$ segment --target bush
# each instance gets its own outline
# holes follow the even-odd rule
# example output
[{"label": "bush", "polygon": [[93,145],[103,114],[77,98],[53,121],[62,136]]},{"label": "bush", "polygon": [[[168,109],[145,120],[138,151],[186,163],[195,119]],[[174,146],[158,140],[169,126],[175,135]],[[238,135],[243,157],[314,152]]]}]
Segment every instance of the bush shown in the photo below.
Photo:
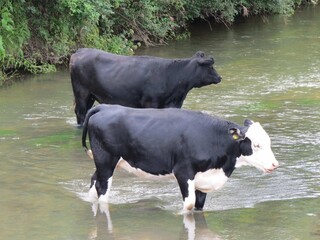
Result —
[{"label": "bush", "polygon": [[177,39],[183,36],[188,36],[187,32],[188,24],[197,18],[207,19],[212,18],[225,24],[232,24],[236,15],[265,14],[274,13],[291,14],[296,6],[301,4],[302,0],[269,0],[228,0],[224,1],[214,0],[97,0],[1,0],[0,5],[0,84],[11,74],[18,70],[22,70],[32,73],[38,73],[54,71],[57,64],[67,63],[70,54],[80,47],[92,47],[120,54],[132,54],[137,42],[147,45],[163,44],[169,39]]}]

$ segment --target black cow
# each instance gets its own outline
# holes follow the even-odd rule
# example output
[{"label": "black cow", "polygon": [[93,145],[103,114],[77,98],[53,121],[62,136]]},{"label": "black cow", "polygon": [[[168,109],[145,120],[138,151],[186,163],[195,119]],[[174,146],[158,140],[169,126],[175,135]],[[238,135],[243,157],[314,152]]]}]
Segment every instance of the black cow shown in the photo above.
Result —
[{"label": "black cow", "polygon": [[214,62],[213,58],[204,56],[203,52],[197,52],[193,57],[184,59],[166,59],[157,57],[145,56],[124,56],[112,54],[100,50],[84,48],[79,50],[71,56],[70,65],[71,80],[75,99],[75,112],[78,124],[82,125],[87,112],[92,106],[95,100],[100,103],[117,104],[137,108],[166,108],[170,107],[181,108],[184,100],[188,92],[193,88],[198,88],[206,85],[219,83],[221,78],[213,67]]},{"label": "black cow", "polygon": [[117,165],[134,168],[139,172],[145,172],[151,175],[164,175],[173,174],[177,180],[183,197],[184,205],[184,210],[190,210],[194,207],[202,210],[208,192],[221,188],[235,168],[237,161],[243,164],[253,165],[265,172],[272,172],[278,165],[270,146],[270,138],[259,123],[254,123],[247,119],[244,126],[240,126],[234,123],[216,118],[199,112],[172,108],[164,109],[137,109],[114,105],[101,104],[89,111],[84,122],[82,142],[84,148],[90,153],[86,145],[86,136],[88,131],[93,156],[96,167],[96,171],[92,178],[90,193],[99,196],[99,200],[107,202],[112,180],[113,173]]}]

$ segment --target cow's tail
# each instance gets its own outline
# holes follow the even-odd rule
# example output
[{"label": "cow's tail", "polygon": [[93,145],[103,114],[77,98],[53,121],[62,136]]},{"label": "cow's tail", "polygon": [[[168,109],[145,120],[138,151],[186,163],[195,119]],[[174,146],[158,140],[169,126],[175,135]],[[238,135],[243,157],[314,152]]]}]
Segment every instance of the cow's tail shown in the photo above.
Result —
[{"label": "cow's tail", "polygon": [[89,157],[93,160],[93,155],[91,149],[88,149],[87,145],[86,144],[86,140],[88,128],[88,124],[90,117],[100,111],[100,107],[98,106],[89,110],[87,114],[86,115],[83,125],[82,140],[82,146],[86,152]]}]

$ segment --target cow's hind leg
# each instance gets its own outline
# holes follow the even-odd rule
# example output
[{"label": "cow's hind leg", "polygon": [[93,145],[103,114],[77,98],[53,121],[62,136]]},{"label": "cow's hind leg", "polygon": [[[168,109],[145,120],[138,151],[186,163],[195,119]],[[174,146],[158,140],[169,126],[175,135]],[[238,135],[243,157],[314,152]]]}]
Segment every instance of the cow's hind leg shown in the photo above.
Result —
[{"label": "cow's hind leg", "polygon": [[96,172],[92,175],[91,180],[90,189],[88,195],[88,200],[91,202],[95,202],[98,198],[98,196],[95,185],[97,178],[97,174]]},{"label": "cow's hind leg", "polygon": [[104,202],[108,202],[108,201],[110,190],[112,183],[112,178],[114,170],[119,160],[119,157],[111,155],[110,153],[94,144],[91,144],[95,163],[96,167],[96,171],[92,177],[91,182],[92,186],[91,188],[94,186],[97,192],[97,195],[99,199],[99,201]]},{"label": "cow's hind leg", "polygon": [[77,120],[77,124],[81,125],[81,127],[83,123],[87,112],[93,105],[95,100],[93,96],[86,90],[82,89],[74,92],[75,102],[75,109],[74,109],[76,116]]},{"label": "cow's hind leg", "polygon": [[107,162],[101,163],[96,163],[97,171],[97,179],[95,183],[95,188],[96,188],[100,203],[101,202],[108,202],[111,187],[112,183],[112,178],[114,170],[116,166],[116,162],[120,159],[118,158],[113,157],[111,161],[108,164]]},{"label": "cow's hind leg", "polygon": [[206,196],[207,194],[202,192],[198,190],[196,190],[195,193],[196,197],[195,208],[196,210],[200,210],[200,212],[203,208],[206,198]]}]

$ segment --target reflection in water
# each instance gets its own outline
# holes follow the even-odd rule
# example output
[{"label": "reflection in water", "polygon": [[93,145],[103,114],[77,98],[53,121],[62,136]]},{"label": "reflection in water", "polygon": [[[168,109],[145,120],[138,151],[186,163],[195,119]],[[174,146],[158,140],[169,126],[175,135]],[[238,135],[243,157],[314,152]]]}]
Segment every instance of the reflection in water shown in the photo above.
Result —
[{"label": "reflection in water", "polygon": [[[110,214],[109,208],[109,204],[105,203],[100,203],[96,202],[92,204],[92,211],[95,217],[99,214],[98,211],[100,208],[100,214],[106,216],[107,229],[109,234],[112,235],[113,233],[113,227]],[[98,234],[98,226],[96,226],[92,231],[90,234],[89,239],[93,239],[97,238]]]},{"label": "reflection in water", "polygon": [[[216,240],[222,240],[223,238],[213,232],[208,228],[204,212],[200,211],[191,212],[182,214],[182,222],[183,226],[182,230],[177,234],[179,235],[176,239],[185,239],[192,240],[199,239],[203,240],[207,239]],[[107,238],[108,239],[125,239],[126,237],[122,231],[116,230],[117,228],[122,229],[122,226],[113,225],[109,208],[109,204],[105,203],[100,203],[96,202],[92,204],[92,209],[94,217],[97,219],[101,217],[105,218],[105,224],[100,223],[93,227],[93,228],[89,234],[89,239]],[[153,232],[154,236],[149,236],[141,235],[147,239],[163,239],[163,235],[159,235],[159,229]],[[150,226],[156,228],[156,218],[153,222],[149,222]],[[130,239],[139,239],[132,236],[130,236]],[[105,229],[98,229],[103,228]]]},{"label": "reflection in water", "polygon": [[188,236],[187,238],[180,235],[180,239],[186,239],[190,240],[199,239],[206,240],[204,239],[218,240],[222,240],[222,238],[221,237],[210,230],[207,225],[206,219],[203,212],[193,212],[195,213],[184,214],[183,217],[183,223]]}]

